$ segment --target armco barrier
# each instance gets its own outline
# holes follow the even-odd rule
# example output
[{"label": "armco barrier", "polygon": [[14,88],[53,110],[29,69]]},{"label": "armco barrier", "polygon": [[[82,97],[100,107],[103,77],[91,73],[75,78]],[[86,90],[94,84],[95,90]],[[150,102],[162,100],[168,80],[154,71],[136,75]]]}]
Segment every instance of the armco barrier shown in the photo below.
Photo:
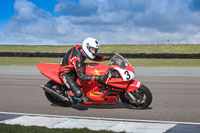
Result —
[{"label": "armco barrier", "polygon": [[200,54],[178,54],[168,53],[152,54],[138,53],[140,54],[122,54],[124,57],[129,58],[153,58],[168,59],[200,59]]},{"label": "armco barrier", "polygon": [[[160,53],[156,54],[158,53],[148,54],[144,53],[132,54],[128,54],[122,53],[120,54],[126,58],[149,58],[172,59],[200,59],[200,53],[198,54],[183,54],[167,53]],[[66,54],[64,53],[38,53],[40,52],[34,53],[18,52],[0,52],[0,57],[53,57],[55,58],[60,57],[60,58],[64,56]],[[110,56],[114,54],[109,53],[100,53],[107,56],[109,55]]]}]

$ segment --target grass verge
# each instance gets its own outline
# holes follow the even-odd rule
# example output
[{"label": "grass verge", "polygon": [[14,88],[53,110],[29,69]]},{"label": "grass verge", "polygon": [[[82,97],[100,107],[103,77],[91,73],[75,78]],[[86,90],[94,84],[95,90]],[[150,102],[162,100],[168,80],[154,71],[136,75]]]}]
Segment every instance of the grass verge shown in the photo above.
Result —
[{"label": "grass verge", "polygon": [[[132,66],[149,67],[200,67],[200,60],[198,59],[128,59],[132,65]],[[35,66],[40,62],[56,63],[60,63],[62,59],[63,58],[40,58],[18,57],[0,57],[0,66]],[[106,60],[105,62],[102,62],[100,63],[107,64]],[[88,60],[87,60],[87,62],[92,62]]]},{"label": "grass verge", "polygon": [[44,127],[31,126],[29,127],[16,125],[12,125],[0,124],[0,132],[5,133],[111,133],[111,131],[99,130],[101,131],[93,131],[86,128],[80,129],[51,129]]},{"label": "grass verge", "polygon": [[[175,45],[169,44],[171,45],[101,45],[99,53],[111,53],[115,51],[119,53],[176,53],[189,54],[200,53],[200,44],[183,44]],[[0,45],[0,52],[40,52],[59,53],[64,53],[68,51],[73,45],[58,46],[36,45],[24,46],[26,45]]]}]

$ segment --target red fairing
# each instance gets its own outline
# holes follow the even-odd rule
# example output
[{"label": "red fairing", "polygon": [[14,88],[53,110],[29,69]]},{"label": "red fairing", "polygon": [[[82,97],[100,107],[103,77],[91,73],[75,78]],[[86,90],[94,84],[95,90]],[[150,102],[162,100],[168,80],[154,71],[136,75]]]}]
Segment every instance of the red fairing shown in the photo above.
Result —
[{"label": "red fairing", "polygon": [[37,68],[41,71],[39,72],[48,78],[62,85],[63,85],[63,84],[60,79],[59,76],[59,74],[60,64],[48,63],[38,63]]},{"label": "red fairing", "polygon": [[128,61],[128,65],[127,70],[129,70],[133,72],[135,74],[134,68],[132,66]]},{"label": "red fairing", "polygon": [[101,75],[104,75],[108,70],[109,69],[107,65],[95,63],[89,63],[85,65],[85,71],[86,75],[99,75],[97,76]]},{"label": "red fairing", "polygon": [[142,83],[136,80],[132,80],[131,82],[130,80],[130,83],[128,87],[128,88],[124,91],[128,93],[129,92],[139,89],[141,87]]}]

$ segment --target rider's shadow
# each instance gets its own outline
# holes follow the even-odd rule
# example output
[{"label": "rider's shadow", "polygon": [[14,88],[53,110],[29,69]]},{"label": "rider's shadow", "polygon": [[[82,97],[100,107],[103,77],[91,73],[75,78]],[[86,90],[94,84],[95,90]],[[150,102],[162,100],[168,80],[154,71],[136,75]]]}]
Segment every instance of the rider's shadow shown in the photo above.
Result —
[{"label": "rider's shadow", "polygon": [[123,104],[119,103],[121,104],[107,105],[86,105],[80,104],[72,105],[71,107],[74,109],[82,111],[88,110],[89,108],[100,109],[115,109],[126,108]]}]

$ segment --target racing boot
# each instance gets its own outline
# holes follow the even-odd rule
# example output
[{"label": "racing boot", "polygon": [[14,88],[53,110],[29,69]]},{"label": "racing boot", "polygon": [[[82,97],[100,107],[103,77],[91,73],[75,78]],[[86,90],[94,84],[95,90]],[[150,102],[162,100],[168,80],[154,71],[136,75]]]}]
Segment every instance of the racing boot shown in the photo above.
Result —
[{"label": "racing boot", "polygon": [[70,91],[69,90],[68,95],[71,99],[73,103],[81,103],[83,100],[83,96],[81,97],[76,97],[72,91]]},{"label": "racing boot", "polygon": [[75,103],[80,103],[84,100],[82,99],[84,98],[80,97],[81,98],[77,97],[72,98],[75,100]]}]

